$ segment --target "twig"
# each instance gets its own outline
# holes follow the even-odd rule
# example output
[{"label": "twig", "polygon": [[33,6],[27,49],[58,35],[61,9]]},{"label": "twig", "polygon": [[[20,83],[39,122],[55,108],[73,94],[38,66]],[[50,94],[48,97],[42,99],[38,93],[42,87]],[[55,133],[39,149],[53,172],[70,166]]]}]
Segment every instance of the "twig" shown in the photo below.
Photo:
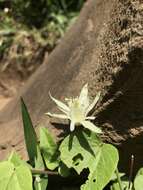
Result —
[{"label": "twig", "polygon": [[128,190],[130,190],[130,188],[132,180],[133,173],[134,161],[134,155],[131,155],[131,160],[130,167],[129,180]]}]

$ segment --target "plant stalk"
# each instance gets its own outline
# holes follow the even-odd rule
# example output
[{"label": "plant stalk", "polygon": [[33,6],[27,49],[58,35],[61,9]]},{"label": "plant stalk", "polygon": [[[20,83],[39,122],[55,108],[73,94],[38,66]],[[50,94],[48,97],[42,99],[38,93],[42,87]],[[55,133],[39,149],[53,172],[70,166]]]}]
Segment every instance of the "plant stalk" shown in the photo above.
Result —
[{"label": "plant stalk", "polygon": [[45,170],[35,169],[31,169],[32,174],[35,174],[33,175],[38,174],[51,175],[58,175],[58,172],[51,171]]},{"label": "plant stalk", "polygon": [[117,178],[120,190],[123,190],[122,185],[121,179],[120,178],[118,169],[115,170],[115,171]]},{"label": "plant stalk", "polygon": [[132,179],[133,174],[134,160],[134,155],[132,155],[131,158],[130,168],[129,181],[128,190],[130,190]]}]

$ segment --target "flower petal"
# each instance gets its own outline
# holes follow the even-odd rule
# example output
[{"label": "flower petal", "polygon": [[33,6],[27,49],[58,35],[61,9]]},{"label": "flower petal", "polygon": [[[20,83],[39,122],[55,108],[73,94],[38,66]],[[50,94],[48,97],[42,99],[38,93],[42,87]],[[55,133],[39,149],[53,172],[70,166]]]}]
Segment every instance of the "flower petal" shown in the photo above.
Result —
[{"label": "flower petal", "polygon": [[93,116],[88,116],[87,115],[86,120],[95,120],[95,117]]},{"label": "flower petal", "polygon": [[102,130],[89,121],[84,121],[80,123],[86,128],[96,133],[102,133]]},{"label": "flower petal", "polygon": [[89,102],[88,89],[88,84],[85,84],[82,89],[79,97],[79,100],[81,104],[84,108],[85,109],[89,106]]},{"label": "flower petal", "polygon": [[49,112],[45,113],[45,114],[51,117],[54,117],[62,119],[69,119],[67,115],[59,114],[53,114]]},{"label": "flower petal", "polygon": [[98,101],[100,97],[101,92],[98,92],[93,102],[91,103],[86,111],[86,115],[94,108]]},{"label": "flower petal", "polygon": [[49,94],[50,98],[56,103],[59,109],[63,112],[67,114],[69,113],[69,109],[67,105],[58,100],[53,97],[52,96],[49,92]]},{"label": "flower petal", "polygon": [[70,126],[70,130],[71,132],[74,131],[75,127],[75,123],[72,121],[71,120]]}]

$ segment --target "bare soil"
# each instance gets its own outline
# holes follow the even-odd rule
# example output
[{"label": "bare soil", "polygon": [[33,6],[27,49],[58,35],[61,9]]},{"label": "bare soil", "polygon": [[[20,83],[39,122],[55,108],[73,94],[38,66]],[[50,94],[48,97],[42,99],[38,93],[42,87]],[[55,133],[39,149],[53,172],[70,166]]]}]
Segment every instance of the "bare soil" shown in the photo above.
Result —
[{"label": "bare soil", "polygon": [[23,86],[26,80],[27,79],[21,78],[20,78],[19,74],[14,70],[8,71],[10,70],[3,72],[0,73],[0,110],[11,100],[12,100],[15,95],[16,95],[18,90]]}]

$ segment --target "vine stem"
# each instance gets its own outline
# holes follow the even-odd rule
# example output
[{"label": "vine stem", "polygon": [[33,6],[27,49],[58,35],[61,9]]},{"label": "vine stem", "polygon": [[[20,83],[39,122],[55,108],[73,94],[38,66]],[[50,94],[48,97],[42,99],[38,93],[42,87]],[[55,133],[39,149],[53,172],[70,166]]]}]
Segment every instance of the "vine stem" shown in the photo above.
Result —
[{"label": "vine stem", "polygon": [[45,170],[35,169],[31,169],[32,174],[38,174],[51,175],[58,175],[58,172],[51,171]]},{"label": "vine stem", "polygon": [[121,179],[120,178],[118,169],[115,170],[115,171],[117,178],[120,190],[123,190],[122,185]]}]

